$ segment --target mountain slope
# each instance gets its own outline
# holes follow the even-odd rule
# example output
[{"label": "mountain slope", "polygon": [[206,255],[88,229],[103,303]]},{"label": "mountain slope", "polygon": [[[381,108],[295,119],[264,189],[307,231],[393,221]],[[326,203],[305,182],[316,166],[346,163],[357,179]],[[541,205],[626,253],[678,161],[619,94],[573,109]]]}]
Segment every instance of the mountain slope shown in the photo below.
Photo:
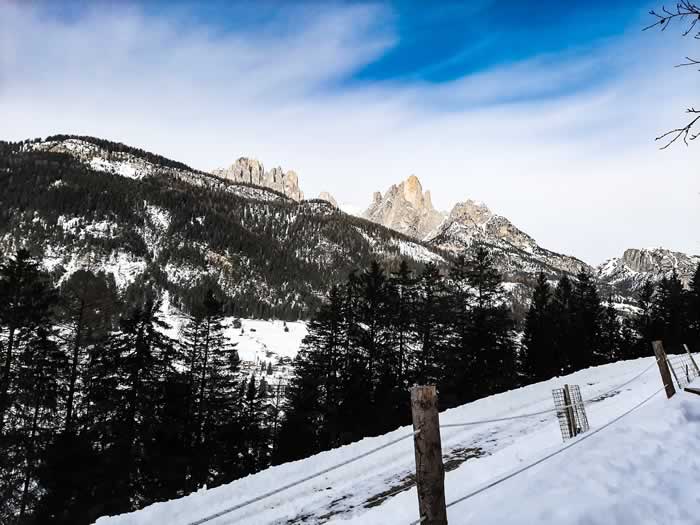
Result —
[{"label": "mountain slope", "polygon": [[507,278],[516,280],[526,276],[532,277],[541,271],[553,276],[562,273],[575,274],[582,270],[593,272],[589,265],[573,257],[560,254],[541,248],[533,238],[517,228],[505,217],[492,213],[485,204],[470,200],[454,205],[449,215],[434,233],[426,240],[431,246],[456,253],[467,253],[478,243],[489,246],[497,265]]},{"label": "mountain slope", "polygon": [[[581,385],[583,398],[595,400],[586,407],[592,433],[648,398],[649,402],[634,413],[596,434],[577,438],[583,442],[527,472],[447,510],[450,523],[526,524],[695,523],[691,510],[700,473],[692,459],[700,450],[695,434],[700,430],[700,404],[689,394],[681,394],[667,402],[652,358],[609,364],[493,396],[441,413],[440,422],[446,424],[552,409],[551,389],[565,383]],[[228,523],[264,524],[301,523],[406,524],[418,519],[416,492],[410,477],[415,467],[411,437],[367,457],[309,481],[294,484],[290,489],[209,522],[213,525]],[[449,503],[490,481],[563,447],[555,414],[550,412],[536,417],[442,430],[442,447],[448,471],[445,478],[446,498]],[[153,505],[137,512],[98,520],[97,525],[135,525],[151,523],[187,524],[352,458],[412,432],[408,426],[385,435],[367,439],[302,460],[277,466],[220,487],[202,491],[180,499]],[[577,495],[577,505],[563,504],[573,492]]]},{"label": "mountain slope", "polygon": [[433,209],[429,191],[424,192],[418,178],[413,175],[398,185],[393,185],[383,194],[375,193],[372,203],[363,216],[368,219],[415,238],[424,240],[432,246],[456,254],[468,254],[477,243],[488,246],[492,250],[497,266],[507,279],[515,282],[532,280],[541,270],[554,277],[562,273],[575,274],[582,270],[593,271],[591,267],[578,259],[541,248],[534,239],[514,226],[507,218],[494,214],[485,204],[471,200],[457,203],[448,215]]},{"label": "mountain slope", "polygon": [[205,287],[212,287],[230,300],[230,313],[252,317],[275,316],[290,319],[308,316],[330,285],[345,277],[351,269],[365,267],[373,258],[390,264],[403,257],[418,266],[430,260],[444,263],[444,258],[433,248],[365,220],[345,214],[327,202],[319,200],[297,202],[274,190],[230,181],[191,169],[183,164],[124,145],[90,137],[75,137],[62,135],[42,141],[16,144],[0,143],[0,217],[0,250],[8,253],[24,245],[35,253],[44,252],[47,265],[59,276],[83,267],[109,271],[122,286],[147,269],[172,296],[176,306],[185,305]]},{"label": "mountain slope", "polygon": [[679,252],[675,252],[661,248],[654,248],[650,249],[626,249],[621,257],[612,258],[600,265],[597,269],[597,276],[600,282],[609,285],[622,292],[632,293],[638,290],[648,278],[656,282],[664,277],[670,277],[675,270],[684,286],[688,286],[691,279],[700,262],[700,255],[689,255]]}]

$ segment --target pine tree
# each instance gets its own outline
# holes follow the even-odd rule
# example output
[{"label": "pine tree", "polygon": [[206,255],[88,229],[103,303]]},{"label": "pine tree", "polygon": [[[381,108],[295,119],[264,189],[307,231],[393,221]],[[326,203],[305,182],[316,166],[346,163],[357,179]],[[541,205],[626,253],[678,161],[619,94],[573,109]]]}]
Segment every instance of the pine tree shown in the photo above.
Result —
[{"label": "pine tree", "polygon": [[600,326],[602,307],[595,283],[591,275],[585,271],[580,271],[574,283],[571,306],[571,316],[572,344],[570,352],[571,363],[576,371],[587,367],[606,362],[609,358],[606,354],[607,350],[600,347]]},{"label": "pine tree", "polygon": [[4,501],[0,509],[0,521],[24,520],[36,504],[36,472],[43,448],[50,438],[50,428],[58,409],[59,394],[62,383],[62,354],[54,342],[52,317],[57,300],[56,294],[48,279],[27,251],[22,250],[0,266],[0,333],[2,356],[2,368],[0,374],[0,451],[0,501]]},{"label": "pine tree", "polygon": [[682,284],[675,270],[669,277],[664,277],[658,282],[652,305],[652,311],[654,331],[653,338],[663,340],[667,352],[674,353],[682,350],[682,345],[686,339],[688,323],[685,296]]},{"label": "pine tree", "polygon": [[110,473],[109,487],[103,496],[106,507],[113,511],[121,512],[138,507],[149,500],[149,489],[160,466],[145,456],[145,451],[151,449],[162,407],[162,384],[173,372],[176,355],[172,341],[163,333],[169,328],[160,315],[161,299],[150,283],[138,280],[125,292],[129,307],[120,322],[120,330],[113,335],[110,345],[100,362],[100,387],[93,392],[104,420],[108,451],[104,455],[105,467]]},{"label": "pine tree", "polygon": [[468,282],[475,294],[471,314],[470,339],[469,344],[475,356],[475,381],[480,397],[511,388],[516,384],[516,368],[514,343],[512,331],[513,323],[504,299],[504,295],[501,285],[501,277],[495,268],[490,255],[482,245],[475,250],[474,258],[469,262]]},{"label": "pine tree", "polygon": [[635,341],[634,346],[634,357],[645,357],[653,354],[651,343],[657,330],[656,323],[654,316],[654,299],[655,287],[653,282],[649,279],[644,281],[637,295],[637,304],[640,311],[634,318],[632,322],[632,327],[638,336]]},{"label": "pine tree", "polygon": [[23,481],[19,510],[19,521],[36,506],[37,499],[30,489],[35,485],[37,467],[42,452],[50,440],[54,422],[57,418],[59,400],[63,393],[64,379],[67,362],[65,355],[53,340],[50,326],[40,325],[32,338],[25,347],[20,358],[21,364],[18,375],[18,427],[24,429],[23,441],[25,451]]},{"label": "pine tree", "polygon": [[552,343],[554,354],[554,375],[563,375],[572,371],[573,367],[572,362],[572,351],[575,337],[572,318],[573,314],[572,298],[573,292],[571,281],[565,274],[559,280],[557,286],[554,291],[551,304],[553,332]]},{"label": "pine tree", "polygon": [[[346,377],[349,362],[344,354],[346,341],[343,336],[343,302],[339,287],[332,287],[327,302],[322,305],[314,318],[308,323],[308,334],[303,341],[301,349],[295,360],[294,374],[290,380],[285,411],[285,419],[280,432],[279,456],[284,460],[295,459],[327,448],[339,443],[342,430],[341,421],[341,411],[349,405],[353,404],[352,390],[344,390],[346,384],[339,381]],[[347,412],[345,416],[353,416]]]},{"label": "pine tree", "polygon": [[414,365],[411,360],[412,352],[412,347],[415,343],[414,319],[415,315],[415,279],[405,260],[402,260],[398,269],[392,276],[389,283],[391,290],[389,296],[391,303],[389,307],[389,317],[390,333],[393,337],[391,345],[394,349],[394,359],[396,366],[396,382],[398,387],[404,390],[408,387],[409,374]]},{"label": "pine tree", "polygon": [[60,290],[62,301],[60,311],[61,320],[69,334],[67,343],[70,365],[65,413],[64,431],[70,433],[75,430],[79,401],[78,394],[85,391],[87,387],[86,379],[90,374],[89,352],[99,352],[103,347],[109,332],[114,328],[115,310],[117,303],[117,294],[114,279],[108,279],[104,274],[96,275],[86,270],[78,270],[63,283]]},{"label": "pine tree", "polygon": [[559,371],[559,365],[554,346],[554,327],[551,303],[552,299],[552,290],[545,275],[541,272],[538,277],[533,293],[532,301],[526,316],[523,340],[524,354],[522,359],[525,379],[533,382],[545,380],[556,375]]},{"label": "pine tree", "polygon": [[449,344],[449,333],[446,325],[447,307],[447,296],[442,275],[435,263],[427,263],[419,276],[416,285],[416,294],[415,323],[417,346],[413,378],[416,383],[421,384],[437,383],[441,376],[440,364]]},{"label": "pine tree", "polygon": [[29,251],[19,250],[15,256],[0,266],[0,295],[3,299],[0,303],[0,326],[4,340],[2,362],[2,369],[0,373],[0,435],[2,435],[8,410],[12,406],[13,386],[16,374],[15,362],[24,344],[35,335],[39,327],[48,327],[50,311],[56,302],[56,295],[46,276],[40,271],[38,263],[30,257]]},{"label": "pine tree", "polygon": [[613,304],[613,299],[609,298],[606,305],[602,307],[600,318],[599,346],[601,353],[596,361],[598,363],[612,362],[624,359],[628,357],[626,349],[626,342],[623,338],[623,326],[618,314]]},{"label": "pine tree", "polygon": [[450,269],[447,284],[449,295],[448,306],[449,310],[448,321],[448,327],[450,335],[449,348],[441,358],[441,403],[448,407],[458,405],[468,400],[478,397],[476,386],[472,380],[476,366],[471,337],[472,333],[472,306],[475,299],[471,281],[470,264],[464,256],[460,254]]},{"label": "pine tree", "polygon": [[688,331],[688,347],[694,351],[700,351],[700,263],[699,263],[691,280],[690,279],[686,303],[687,307]]},{"label": "pine tree", "polygon": [[193,490],[210,482],[213,472],[218,469],[213,464],[213,457],[221,457],[222,453],[216,448],[225,445],[212,439],[218,434],[214,427],[220,422],[231,419],[238,403],[236,374],[240,363],[235,347],[227,341],[224,332],[223,304],[214,295],[213,290],[208,290],[203,301],[195,309],[183,331],[184,346],[183,353],[186,360],[185,387],[184,433],[190,458],[189,463],[188,487]]}]

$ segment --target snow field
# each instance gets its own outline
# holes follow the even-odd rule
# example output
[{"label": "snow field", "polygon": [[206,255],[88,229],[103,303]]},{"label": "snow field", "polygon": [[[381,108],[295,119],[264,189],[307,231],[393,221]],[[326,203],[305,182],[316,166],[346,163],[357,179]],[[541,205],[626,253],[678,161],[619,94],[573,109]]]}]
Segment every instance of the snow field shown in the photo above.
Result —
[{"label": "snow field", "polygon": [[[593,399],[644,372],[630,383],[586,405],[592,432],[652,395],[648,403],[595,435],[581,434],[579,444],[517,476],[448,509],[449,523],[555,523],[559,524],[698,523],[692,512],[700,500],[696,488],[700,480],[700,442],[694,437],[700,429],[700,398],[683,392],[668,402],[659,390],[662,386],[652,357],[586,369],[573,374],[485,398],[441,413],[441,425],[524,414],[553,408],[551,389],[567,383],[580,385],[584,399]],[[408,524],[418,519],[416,492],[405,479],[414,472],[413,442],[410,437],[372,455],[209,522],[213,525],[235,524],[330,523],[357,524]],[[446,474],[445,486],[448,503],[492,481],[563,447],[554,412],[528,418],[466,427],[442,429],[443,456],[458,459],[467,449],[479,449],[478,457],[468,459]],[[201,491],[177,500],[155,504],[137,512],[98,520],[98,525],[131,525],[153,523],[185,525],[357,456],[412,432],[408,426],[381,436],[370,438],[298,461],[280,465],[220,487]],[[384,492],[399,492],[373,506],[367,506]]]}]

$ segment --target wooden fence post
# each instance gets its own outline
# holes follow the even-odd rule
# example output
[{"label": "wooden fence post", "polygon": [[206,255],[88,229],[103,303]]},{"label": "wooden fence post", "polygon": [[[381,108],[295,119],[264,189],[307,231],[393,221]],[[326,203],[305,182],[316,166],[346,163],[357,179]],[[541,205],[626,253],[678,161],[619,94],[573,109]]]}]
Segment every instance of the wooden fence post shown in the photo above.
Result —
[{"label": "wooden fence post", "polygon": [[414,386],[411,390],[411,405],[414,431],[420,431],[414,435],[414,445],[416,469],[416,478],[419,508],[422,524],[431,525],[447,525],[447,517],[444,486],[444,468],[442,457],[436,387],[432,385],[426,386]]},{"label": "wooden fence post", "polygon": [[657,363],[659,369],[663,384],[665,387],[666,394],[669,399],[676,393],[675,389],[669,368],[668,362],[665,351],[663,347],[662,341],[658,340],[651,343],[656,357]]}]

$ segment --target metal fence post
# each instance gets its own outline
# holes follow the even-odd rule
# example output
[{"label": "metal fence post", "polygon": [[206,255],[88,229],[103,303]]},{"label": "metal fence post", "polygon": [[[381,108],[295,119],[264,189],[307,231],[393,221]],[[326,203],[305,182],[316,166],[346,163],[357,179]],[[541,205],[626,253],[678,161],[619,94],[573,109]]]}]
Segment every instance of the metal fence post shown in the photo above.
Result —
[{"label": "metal fence post", "polygon": [[572,402],[572,397],[569,390],[569,385],[565,383],[564,388],[564,396],[566,412],[566,416],[569,428],[569,432],[571,437],[575,437],[578,433],[575,420],[574,412],[574,408]]}]

